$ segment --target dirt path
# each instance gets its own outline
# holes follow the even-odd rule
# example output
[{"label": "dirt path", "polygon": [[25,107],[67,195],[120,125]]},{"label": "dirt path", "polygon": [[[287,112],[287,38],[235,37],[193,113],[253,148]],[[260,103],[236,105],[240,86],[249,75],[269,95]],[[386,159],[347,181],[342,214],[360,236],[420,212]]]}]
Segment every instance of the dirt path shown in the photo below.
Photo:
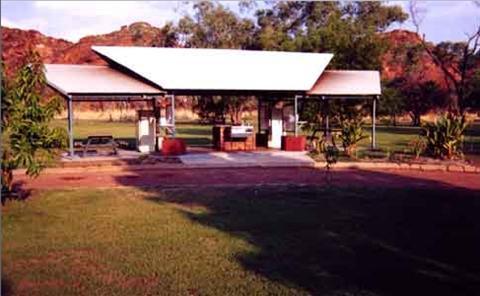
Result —
[{"label": "dirt path", "polygon": [[[157,169],[138,171],[115,172],[101,171],[95,172],[78,170],[61,173],[54,173],[44,174],[36,179],[30,179],[22,174],[16,174],[15,180],[22,185],[24,189],[88,188],[120,187],[127,186],[137,187],[152,186],[227,186],[235,185],[240,186],[247,186],[267,184],[292,184],[321,185],[325,184],[325,172],[319,169],[301,168],[238,168],[236,169]],[[480,175],[476,174],[445,172],[430,172],[399,170],[368,171],[367,170],[335,170],[332,175],[332,184],[339,186],[415,187],[431,187],[462,188],[480,191]]]}]

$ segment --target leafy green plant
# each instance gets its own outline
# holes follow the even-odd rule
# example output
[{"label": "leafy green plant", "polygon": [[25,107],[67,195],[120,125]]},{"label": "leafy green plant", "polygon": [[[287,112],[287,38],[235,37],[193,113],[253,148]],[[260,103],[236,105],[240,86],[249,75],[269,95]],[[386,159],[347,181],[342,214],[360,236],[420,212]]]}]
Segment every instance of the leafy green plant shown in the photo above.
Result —
[{"label": "leafy green plant", "polygon": [[427,145],[425,141],[425,140],[420,137],[417,137],[409,142],[410,149],[413,155],[415,155],[415,159],[419,159],[419,158],[425,151]]},{"label": "leafy green plant", "polygon": [[318,152],[322,153],[324,157],[325,163],[325,174],[326,184],[330,184],[332,176],[331,175],[331,170],[336,163],[337,163],[339,155],[339,150],[336,145],[335,141],[335,137],[333,134],[329,142],[327,138],[326,137],[322,137],[321,141],[318,142]]},{"label": "leafy green plant", "polygon": [[432,156],[444,159],[451,159],[455,157],[462,156],[461,145],[463,140],[465,129],[467,128],[468,124],[464,116],[456,116],[452,114],[443,115],[434,122],[425,124],[423,127],[425,133],[424,137],[426,141],[426,151]]},{"label": "leafy green plant", "polygon": [[324,155],[326,163],[326,169],[329,170],[331,169],[333,165],[337,163],[339,154],[339,151],[337,147],[333,145],[328,145],[324,150]]},{"label": "leafy green plant", "polygon": [[342,141],[342,145],[344,149],[346,155],[350,157],[354,156],[356,152],[357,144],[362,140],[369,137],[363,134],[362,121],[357,119],[348,119],[340,122],[341,131],[338,138]]},{"label": "leafy green plant", "polygon": [[13,81],[7,81],[6,76],[2,74],[2,108],[1,122],[2,126],[2,151],[1,158],[2,180],[2,192],[10,193],[12,189],[13,176],[12,171],[17,168],[22,167],[26,169],[26,174],[32,177],[38,176],[42,170],[58,156],[61,148],[66,147],[67,138],[65,128],[52,128],[50,124],[56,114],[61,111],[61,98],[55,97],[44,103],[41,101],[42,93],[46,85],[46,81],[43,69],[43,65],[38,54],[32,51],[28,55],[24,63],[14,77]]}]

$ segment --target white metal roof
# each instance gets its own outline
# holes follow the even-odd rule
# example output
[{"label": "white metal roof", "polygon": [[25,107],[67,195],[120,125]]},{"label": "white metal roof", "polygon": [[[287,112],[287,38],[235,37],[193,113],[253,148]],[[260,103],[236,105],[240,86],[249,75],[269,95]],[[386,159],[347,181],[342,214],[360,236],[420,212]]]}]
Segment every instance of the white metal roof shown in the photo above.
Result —
[{"label": "white metal roof", "polygon": [[65,95],[76,94],[76,95],[99,94],[158,94],[163,92],[161,90],[123,73],[107,66],[56,64],[45,64],[45,73],[48,84],[55,89]]},{"label": "white metal roof", "polygon": [[377,71],[361,71],[339,70],[327,70],[320,76],[315,84],[307,94],[312,95],[381,95],[380,73]]},{"label": "white metal roof", "polygon": [[93,50],[102,56],[114,62],[153,82],[164,89],[173,90],[247,90],[304,91],[309,91],[334,55],[326,53],[309,53],[287,52],[257,51],[222,49],[163,48],[147,47],[91,46]]}]

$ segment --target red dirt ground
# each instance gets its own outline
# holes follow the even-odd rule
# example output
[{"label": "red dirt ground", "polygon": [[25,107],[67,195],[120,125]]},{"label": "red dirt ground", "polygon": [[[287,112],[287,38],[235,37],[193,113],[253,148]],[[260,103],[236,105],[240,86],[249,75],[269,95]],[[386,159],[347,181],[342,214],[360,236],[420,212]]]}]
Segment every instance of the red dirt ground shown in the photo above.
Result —
[{"label": "red dirt ground", "polygon": [[[15,179],[17,183],[22,185],[22,189],[96,188],[115,187],[176,186],[250,186],[266,184],[273,185],[324,185],[326,181],[324,170],[305,168],[243,168],[227,169],[157,169],[137,171],[86,172],[80,169],[63,173],[52,173],[44,174],[35,179],[31,179],[22,174],[16,174]],[[380,171],[368,170],[355,170],[335,170],[332,174],[331,184],[337,186],[366,186],[389,187],[427,187],[462,188],[474,190],[480,190],[480,175],[467,173],[413,171],[409,170],[386,170]]]}]

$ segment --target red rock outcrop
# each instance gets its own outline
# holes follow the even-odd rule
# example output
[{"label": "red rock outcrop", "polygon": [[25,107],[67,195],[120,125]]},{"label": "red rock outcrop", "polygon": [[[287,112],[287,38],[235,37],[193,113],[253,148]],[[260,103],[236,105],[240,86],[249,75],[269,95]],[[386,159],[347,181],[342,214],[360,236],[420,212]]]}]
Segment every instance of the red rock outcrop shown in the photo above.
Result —
[{"label": "red rock outcrop", "polygon": [[[144,22],[138,22],[127,26],[123,26],[118,30],[107,34],[87,36],[74,43],[62,39],[58,39],[46,36],[35,30],[24,30],[2,27],[2,59],[9,70],[14,69],[18,66],[29,47],[33,47],[39,52],[45,63],[101,64],[106,63],[89,48],[93,45],[151,46],[162,46],[165,37],[161,29]],[[382,79],[392,79],[405,73],[405,65],[396,57],[393,51],[400,46],[420,44],[420,38],[416,33],[404,30],[396,30],[382,34],[390,43],[390,48],[382,58]],[[425,52],[420,59],[421,68],[426,80],[433,80],[441,85],[445,84],[442,71]]]},{"label": "red rock outcrop", "polygon": [[[421,38],[417,33],[405,30],[394,30],[390,32],[383,33],[383,37],[388,41],[390,48],[384,55],[381,60],[382,64],[382,78],[386,80],[390,80],[405,74],[406,68],[404,61],[396,56],[396,49],[407,46],[417,46],[421,44]],[[441,86],[445,86],[444,74],[441,69],[437,66],[429,55],[425,51],[420,57],[420,59],[418,63],[420,66],[418,70],[423,78],[424,81],[433,80]]]},{"label": "red rock outcrop", "polygon": [[108,34],[100,35],[88,36],[81,39],[75,44],[63,52],[63,55],[57,62],[80,64],[104,64],[105,62],[89,48],[93,45],[106,45],[129,46],[157,46],[163,42],[163,35],[161,29],[144,22],[138,22],[127,26],[122,26],[120,30]]},{"label": "red rock outcrop", "polygon": [[8,69],[15,69],[21,62],[27,51],[31,47],[37,50],[45,63],[62,63],[85,64],[105,64],[90,48],[93,45],[110,45],[133,46],[158,46],[162,44],[164,35],[161,29],[144,22],[138,22],[127,26],[122,26],[120,30],[102,35],[87,36],[74,43],[61,39],[46,36],[39,32],[34,30],[25,30],[3,27],[1,27],[2,43],[2,59],[5,63]]},{"label": "red rock outcrop", "polygon": [[7,73],[14,71],[22,62],[29,48],[31,48],[37,51],[45,63],[51,63],[58,60],[63,56],[63,52],[68,48],[74,44],[62,39],[58,39],[46,36],[39,32],[34,30],[10,29],[12,28],[1,27],[2,49],[1,57],[5,64]]}]

